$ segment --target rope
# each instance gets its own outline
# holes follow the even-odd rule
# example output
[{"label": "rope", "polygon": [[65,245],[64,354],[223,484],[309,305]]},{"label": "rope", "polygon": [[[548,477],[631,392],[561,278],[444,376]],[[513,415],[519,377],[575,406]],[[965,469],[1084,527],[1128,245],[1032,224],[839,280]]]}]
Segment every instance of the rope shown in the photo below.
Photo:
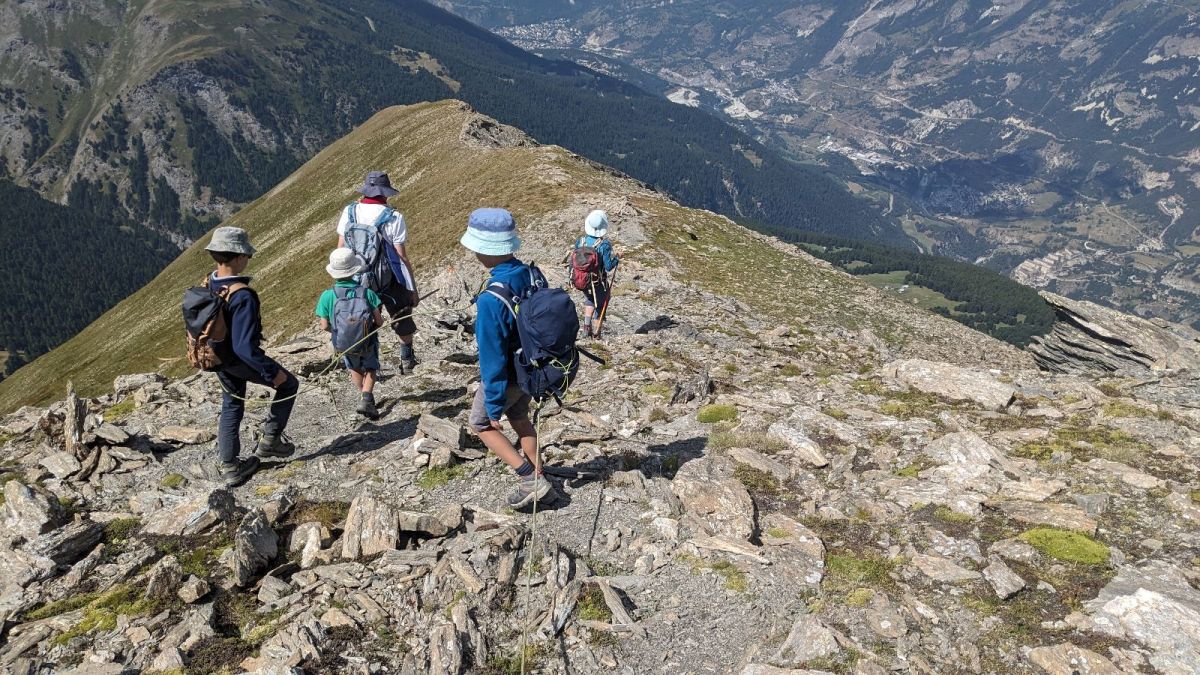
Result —
[{"label": "rope", "polygon": [[[397,316],[391,317],[345,350],[334,355],[327,366],[314,377],[319,380],[333,370],[344,356],[352,352],[358,347],[380,331],[394,324],[411,317],[416,308],[410,307],[407,311]],[[302,393],[315,387],[299,387],[295,394],[277,399],[265,400],[245,398],[232,392],[218,379],[224,393],[233,398],[255,406],[268,406],[278,402],[290,400],[298,397]],[[436,291],[432,291],[418,299],[422,301],[437,292]],[[322,383],[332,398],[332,393],[328,387],[328,383]]]},{"label": "rope", "polygon": [[[538,500],[534,498],[531,522],[530,553],[527,557],[524,608],[524,617],[520,645],[520,675],[526,675],[526,648],[530,624],[530,603],[532,580],[532,554],[536,550],[537,536],[537,512]],[[543,401],[536,401],[534,405],[533,417],[535,429],[535,450],[534,473],[535,477],[542,477],[541,466],[541,454],[542,448],[540,444],[541,435],[540,430],[541,420],[540,413]]]}]

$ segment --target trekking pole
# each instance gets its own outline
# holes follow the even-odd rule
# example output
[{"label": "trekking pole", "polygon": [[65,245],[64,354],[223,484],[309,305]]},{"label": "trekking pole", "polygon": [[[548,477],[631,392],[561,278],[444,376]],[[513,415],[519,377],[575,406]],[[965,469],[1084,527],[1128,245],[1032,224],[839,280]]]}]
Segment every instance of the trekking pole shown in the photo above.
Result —
[{"label": "trekking pole", "polygon": [[612,297],[616,279],[619,272],[619,268],[614,271],[612,279],[607,284],[607,294],[599,315],[596,333],[596,338],[599,339],[602,333],[605,314]]},{"label": "trekking pole", "polygon": [[[533,504],[529,550],[526,561],[526,576],[523,623],[520,644],[520,675],[526,675],[526,648],[530,623],[530,602],[532,582],[532,570],[533,564],[532,555],[534,554],[537,541],[537,511],[538,501],[535,497]],[[541,422],[540,413],[542,402],[537,400],[534,405],[533,418],[535,430],[535,441],[536,455],[534,465],[535,486],[537,478],[541,475],[542,452],[540,428]]]}]

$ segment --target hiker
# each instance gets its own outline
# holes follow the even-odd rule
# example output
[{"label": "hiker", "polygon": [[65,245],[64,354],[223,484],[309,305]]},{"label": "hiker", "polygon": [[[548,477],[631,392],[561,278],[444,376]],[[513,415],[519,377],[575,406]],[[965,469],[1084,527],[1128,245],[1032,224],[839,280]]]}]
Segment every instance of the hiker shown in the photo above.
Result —
[{"label": "hiker", "polygon": [[[474,397],[469,418],[470,427],[488,448],[513,469],[518,479],[516,491],[507,498],[508,505],[516,510],[538,501],[557,499],[557,493],[541,473],[535,428],[529,416],[532,397],[518,386],[514,357],[520,343],[515,318],[501,299],[485,292],[477,296],[475,329],[478,346],[481,383]],[[520,246],[513,217],[507,210],[496,208],[480,208],[471,213],[466,231],[459,242],[475,254],[479,262],[491,272],[486,287],[501,285],[520,295],[530,292],[537,281],[532,268],[513,256]],[[501,430],[501,418],[505,416],[519,439],[520,453]]]},{"label": "hiker", "polygon": [[402,214],[387,205],[387,199],[399,193],[391,185],[388,174],[380,171],[370,171],[357,191],[364,197],[343,209],[337,227],[339,248],[349,248],[364,259],[364,268],[361,276],[365,286],[378,294],[388,314],[391,327],[401,341],[401,372],[410,372],[417,364],[413,344],[416,327],[411,315],[420,301],[413,269],[406,252],[407,226]]},{"label": "hiker", "polygon": [[568,256],[569,268],[573,285],[584,293],[584,329],[587,337],[597,336],[611,293],[609,274],[616,269],[621,257],[613,251],[612,244],[606,238],[609,226],[608,216],[604,210],[592,210],[586,218],[584,225],[585,235],[577,240],[573,249]]},{"label": "hiker", "polygon": [[335,352],[343,354],[343,362],[360,397],[356,412],[372,420],[379,417],[373,392],[379,367],[379,337],[375,329],[383,325],[380,296],[354,279],[365,266],[364,260],[349,248],[339,248],[331,252],[326,270],[334,280],[334,286],[322,293],[316,306],[315,314],[320,320],[321,329],[330,333]]},{"label": "hiker", "polygon": [[[243,483],[257,470],[260,459],[288,457],[295,453],[295,446],[283,434],[292,411],[299,386],[298,379],[261,350],[262,328],[258,295],[248,286],[252,278],[243,274],[255,252],[244,229],[226,226],[217,228],[206,248],[217,267],[207,280],[209,289],[226,295],[229,352],[222,359],[217,375],[223,390],[217,446],[220,478],[229,488]],[[247,382],[275,388],[275,395],[262,429],[254,455],[240,460],[240,427],[244,414]]]}]

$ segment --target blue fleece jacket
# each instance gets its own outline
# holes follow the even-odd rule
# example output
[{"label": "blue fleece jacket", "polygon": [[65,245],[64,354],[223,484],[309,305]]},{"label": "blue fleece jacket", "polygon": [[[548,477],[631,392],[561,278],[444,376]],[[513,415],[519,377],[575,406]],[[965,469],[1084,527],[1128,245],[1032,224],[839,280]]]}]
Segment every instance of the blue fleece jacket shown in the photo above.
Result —
[{"label": "blue fleece jacket", "polygon": [[[255,293],[237,291],[229,299],[229,325],[231,345],[236,358],[258,373],[264,381],[271,382],[280,370],[279,364],[264,353],[260,346],[262,338],[261,318],[258,298]],[[209,279],[209,287],[213,290],[236,283],[250,284],[250,276],[217,277],[214,272]]]},{"label": "blue fleece jacket", "polygon": [[[507,387],[516,385],[516,375],[512,357],[519,345],[515,319],[504,303],[493,295],[484,292],[479,295],[476,302],[477,313],[475,329],[479,355],[480,371],[486,409],[489,419],[498,420],[503,416]],[[497,282],[508,284],[514,294],[521,296],[531,288],[529,267],[515,258],[499,264],[492,269],[488,284]]]},{"label": "blue fleece jacket", "polygon": [[577,241],[576,248],[587,246],[595,247],[601,258],[605,272],[611,272],[619,265],[619,259],[614,254],[611,243],[606,239],[593,237],[589,235],[585,235]]}]

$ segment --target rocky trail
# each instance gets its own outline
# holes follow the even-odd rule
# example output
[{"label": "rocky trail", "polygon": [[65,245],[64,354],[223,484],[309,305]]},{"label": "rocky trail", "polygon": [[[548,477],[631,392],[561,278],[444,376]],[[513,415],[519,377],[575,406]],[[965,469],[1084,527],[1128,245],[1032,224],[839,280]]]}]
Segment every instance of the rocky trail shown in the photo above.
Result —
[{"label": "rocky trail", "polygon": [[[1134,398],[1128,381],[968,368],[896,355],[866,339],[816,339],[792,329],[758,324],[724,301],[687,313],[696,293],[631,262],[640,289],[619,288],[605,342],[591,346],[610,360],[602,367],[587,363],[565,407],[547,407],[541,424],[547,462],[564,498],[533,515],[503,508],[509,474],[462,429],[476,376],[469,301],[476,279],[448,269],[421,313],[421,365],[409,376],[386,371],[379,393],[386,414],[377,423],[351,419],[352,395],[339,372],[305,383],[289,432],[301,448],[293,460],[266,463],[248,484],[231,491],[217,486],[209,472],[220,389],[211,375],[168,381],[158,375],[122,376],[109,395],[23,410],[4,420],[4,487],[0,666],[12,673],[71,672],[520,672],[522,642],[528,672],[854,672],[1195,672],[1200,665],[1200,481],[1200,416],[1195,409]],[[275,350],[286,365],[306,377],[323,370],[330,354],[323,338],[300,336]],[[247,415],[247,437],[262,407]]]}]

